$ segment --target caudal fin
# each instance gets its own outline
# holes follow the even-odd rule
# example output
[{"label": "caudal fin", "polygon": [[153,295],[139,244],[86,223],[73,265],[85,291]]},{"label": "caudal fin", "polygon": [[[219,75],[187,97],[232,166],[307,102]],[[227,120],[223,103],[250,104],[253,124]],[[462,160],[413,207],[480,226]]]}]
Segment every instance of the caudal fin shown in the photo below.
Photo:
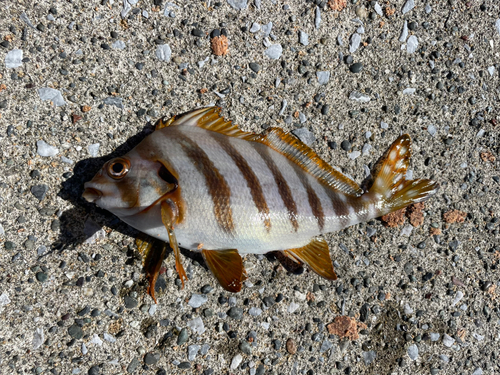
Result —
[{"label": "caudal fin", "polygon": [[406,175],[409,164],[411,153],[411,139],[408,134],[404,134],[397,139],[391,146],[382,159],[377,170],[375,180],[369,192],[373,197],[376,202],[382,202],[378,207],[380,211],[380,216],[398,210],[411,204],[417,203],[425,200],[437,192],[438,184],[432,180],[426,179],[406,180]]}]

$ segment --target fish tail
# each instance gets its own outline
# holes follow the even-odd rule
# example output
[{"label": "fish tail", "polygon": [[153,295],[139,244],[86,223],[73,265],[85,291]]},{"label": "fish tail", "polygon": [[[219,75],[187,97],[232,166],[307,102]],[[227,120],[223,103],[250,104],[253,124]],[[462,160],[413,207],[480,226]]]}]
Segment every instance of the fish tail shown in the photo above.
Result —
[{"label": "fish tail", "polygon": [[412,204],[424,201],[437,192],[439,186],[435,181],[428,179],[407,180],[406,175],[409,164],[411,153],[411,140],[409,134],[404,134],[395,141],[384,155],[375,174],[375,179],[373,184],[369,191],[377,207],[377,216],[381,216],[400,209]]}]

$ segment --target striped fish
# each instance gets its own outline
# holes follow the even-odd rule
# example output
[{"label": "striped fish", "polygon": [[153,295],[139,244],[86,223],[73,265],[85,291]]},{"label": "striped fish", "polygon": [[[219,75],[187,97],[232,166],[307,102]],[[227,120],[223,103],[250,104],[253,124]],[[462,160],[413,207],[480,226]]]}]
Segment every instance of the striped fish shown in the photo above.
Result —
[{"label": "striped fish", "polygon": [[[126,223],[152,237],[169,243],[175,253],[176,267],[183,284],[187,279],[180,257],[179,247],[201,252],[207,265],[224,288],[232,292],[238,292],[246,275],[241,256],[247,254],[264,254],[271,251],[281,251],[294,261],[306,264],[319,275],[330,280],[336,280],[326,241],[317,235],[336,231],[386,214],[417,202],[421,202],[436,192],[438,184],[428,179],[406,180],[405,176],[410,160],[410,137],[405,134],[397,139],[382,158],[372,186],[368,191],[364,191],[353,181],[319,158],[316,153],[293,136],[285,133],[280,128],[271,128],[261,135],[243,132],[220,116],[218,108],[210,107],[196,110],[181,116],[158,122],[156,130],[126,155],[110,160],[93,179],[85,184],[84,198],[113,213]],[[154,284],[159,268],[158,264],[151,273],[149,293],[154,297]],[[141,248],[151,248],[151,242],[141,241]]]}]

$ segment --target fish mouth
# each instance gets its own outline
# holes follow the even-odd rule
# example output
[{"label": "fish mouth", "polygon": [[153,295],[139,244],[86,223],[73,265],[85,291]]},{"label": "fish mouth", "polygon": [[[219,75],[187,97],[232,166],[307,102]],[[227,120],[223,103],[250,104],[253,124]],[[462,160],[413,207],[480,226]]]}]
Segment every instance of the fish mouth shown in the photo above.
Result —
[{"label": "fish mouth", "polygon": [[88,202],[93,203],[97,200],[103,196],[102,192],[98,190],[93,188],[87,187],[82,195],[82,197],[88,201]]}]

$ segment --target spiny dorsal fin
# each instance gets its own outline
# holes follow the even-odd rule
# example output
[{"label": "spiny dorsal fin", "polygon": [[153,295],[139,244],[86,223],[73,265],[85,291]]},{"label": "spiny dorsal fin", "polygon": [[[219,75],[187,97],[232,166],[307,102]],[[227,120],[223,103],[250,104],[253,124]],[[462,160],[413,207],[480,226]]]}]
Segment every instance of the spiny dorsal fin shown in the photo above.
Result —
[{"label": "spiny dorsal fin", "polygon": [[178,117],[175,116],[165,122],[161,119],[156,126],[156,130],[169,126],[194,126],[198,127],[230,136],[247,140],[252,140],[258,137],[254,134],[240,130],[237,125],[233,125],[231,121],[226,121],[220,114],[221,109],[218,107],[210,107],[206,108],[201,108],[190,112]]},{"label": "spiny dorsal fin", "polygon": [[269,128],[264,134],[255,140],[267,145],[285,156],[311,174],[328,187],[348,195],[355,196],[360,196],[364,191],[358,186],[358,184],[340,172],[336,170],[323,160],[310,148],[293,135],[285,133],[281,128]]}]

